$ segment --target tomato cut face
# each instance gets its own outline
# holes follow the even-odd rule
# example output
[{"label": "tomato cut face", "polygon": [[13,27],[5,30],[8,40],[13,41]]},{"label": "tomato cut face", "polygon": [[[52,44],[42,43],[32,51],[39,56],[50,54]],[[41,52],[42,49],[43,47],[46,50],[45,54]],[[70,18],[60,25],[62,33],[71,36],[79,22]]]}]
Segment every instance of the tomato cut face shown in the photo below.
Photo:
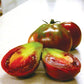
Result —
[{"label": "tomato cut face", "polygon": [[42,56],[42,59],[46,73],[51,77],[58,80],[63,81],[71,80],[72,79],[79,73],[81,68],[81,64],[79,60],[71,54],[67,52],[65,52],[61,50],[49,48],[44,48]]},{"label": "tomato cut face", "polygon": [[37,42],[32,42],[30,43],[29,43],[22,45],[16,47],[10,50],[9,49],[9,53],[8,51],[7,53],[3,58],[1,62],[1,65],[4,71],[13,76],[21,77],[30,76],[33,72],[34,74],[34,72],[38,66],[40,61],[40,57],[43,46],[43,45]]},{"label": "tomato cut face", "polygon": [[60,49],[65,51],[69,51],[71,49],[72,43],[72,39],[68,31],[59,24],[57,23],[53,23],[55,24],[44,24],[42,25],[36,30],[31,34],[28,40],[29,44],[31,42],[38,42],[42,43],[44,48],[48,47],[49,48],[55,48]]}]

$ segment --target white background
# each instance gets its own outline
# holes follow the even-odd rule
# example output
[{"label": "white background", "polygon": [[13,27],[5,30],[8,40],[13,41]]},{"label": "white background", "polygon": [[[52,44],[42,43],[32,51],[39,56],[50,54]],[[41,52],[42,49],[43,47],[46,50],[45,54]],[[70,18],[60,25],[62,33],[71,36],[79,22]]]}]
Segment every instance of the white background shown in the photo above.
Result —
[{"label": "white background", "polygon": [[24,79],[20,79],[9,75],[2,70],[1,65],[0,66],[0,84],[84,84],[84,64],[83,66],[84,58],[84,53],[83,55],[84,49],[84,1],[82,0],[29,0],[22,4],[0,17],[0,62],[2,58],[11,48],[16,47],[16,46],[21,45],[28,42],[28,38],[32,32],[36,29],[42,24],[44,24],[45,23],[41,20],[47,20],[45,21],[50,22],[50,19],[53,19],[59,21],[72,21],[76,23],[80,28],[82,32],[82,39],[80,44],[75,50],[70,52],[71,53],[77,57],[81,62],[81,70],[79,74],[73,79],[75,80],[65,82],[61,82],[59,81],[53,80],[46,76],[44,69],[41,63],[36,72],[36,73],[33,77]]}]

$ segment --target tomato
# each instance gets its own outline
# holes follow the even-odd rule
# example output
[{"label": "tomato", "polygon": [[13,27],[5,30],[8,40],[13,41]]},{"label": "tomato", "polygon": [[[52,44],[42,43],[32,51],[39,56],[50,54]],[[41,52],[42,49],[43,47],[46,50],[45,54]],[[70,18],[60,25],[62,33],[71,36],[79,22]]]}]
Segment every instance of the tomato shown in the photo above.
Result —
[{"label": "tomato", "polygon": [[28,77],[34,73],[37,68],[39,64],[41,52],[43,47],[43,45],[37,42],[31,42],[33,43],[29,43],[21,45],[11,49],[11,50],[8,51],[2,59],[1,61],[1,65],[3,70],[10,75],[18,77]]},{"label": "tomato", "polygon": [[63,28],[63,26],[61,24],[53,22],[55,21],[53,20],[52,19],[48,25],[48,23],[44,24],[43,24],[32,33],[29,37],[28,42],[38,42],[42,43],[44,48],[46,47],[51,48],[55,48],[60,49],[65,51],[69,51],[71,49],[72,45],[72,40],[71,36],[65,28]]},{"label": "tomato", "polygon": [[45,70],[48,75],[54,79],[62,81],[72,80],[80,71],[81,69],[81,62],[77,59],[79,58],[77,58],[73,55],[71,54],[58,49],[46,48],[44,48],[42,55],[42,60]]},{"label": "tomato", "polygon": [[78,25],[73,22],[62,22],[61,24],[64,28],[68,30],[68,32],[70,32],[72,39],[72,49],[74,49],[79,45],[81,41],[81,38],[82,34],[81,36],[81,31]]}]

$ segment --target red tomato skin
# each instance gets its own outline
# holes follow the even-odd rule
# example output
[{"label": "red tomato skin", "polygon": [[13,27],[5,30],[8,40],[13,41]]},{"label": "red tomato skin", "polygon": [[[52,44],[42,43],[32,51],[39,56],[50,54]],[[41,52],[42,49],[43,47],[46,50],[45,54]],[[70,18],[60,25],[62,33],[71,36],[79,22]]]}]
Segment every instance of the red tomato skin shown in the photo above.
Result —
[{"label": "red tomato skin", "polygon": [[62,22],[61,24],[64,28],[68,30],[68,32],[70,32],[72,39],[72,49],[74,49],[80,44],[82,35],[81,36],[81,31],[78,25],[73,22]]},{"label": "red tomato skin", "polygon": [[42,43],[44,48],[48,47],[49,48],[55,48],[60,49],[66,51],[70,51],[72,44],[72,39],[70,35],[65,28],[64,28],[59,24],[44,24],[42,25],[29,36],[28,42],[35,42],[33,41]]}]

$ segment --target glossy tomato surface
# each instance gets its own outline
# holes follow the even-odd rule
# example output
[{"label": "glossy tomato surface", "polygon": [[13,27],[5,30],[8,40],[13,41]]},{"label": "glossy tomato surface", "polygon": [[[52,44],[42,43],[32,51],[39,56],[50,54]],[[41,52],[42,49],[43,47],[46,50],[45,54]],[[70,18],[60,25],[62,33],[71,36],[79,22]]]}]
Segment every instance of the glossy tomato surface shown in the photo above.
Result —
[{"label": "glossy tomato surface", "polygon": [[81,31],[78,25],[73,22],[64,22],[60,24],[64,27],[64,28],[68,30],[68,32],[70,32],[72,39],[72,49],[76,48],[80,43],[81,41]]},{"label": "glossy tomato surface", "polygon": [[59,49],[45,48],[44,48],[42,56],[42,59],[46,73],[51,77],[58,80],[63,81],[71,80],[79,73],[81,68],[81,64],[79,60],[77,59],[79,58],[77,58],[71,54],[60,50]]},{"label": "glossy tomato surface", "polygon": [[42,43],[44,48],[46,47],[51,48],[55,48],[60,49],[65,51],[69,51],[71,49],[72,43],[72,39],[70,35],[66,29],[64,28],[59,24],[53,23],[49,23],[51,24],[44,24],[42,25],[36,30],[31,34],[28,40],[28,42],[37,42],[35,41]]}]

